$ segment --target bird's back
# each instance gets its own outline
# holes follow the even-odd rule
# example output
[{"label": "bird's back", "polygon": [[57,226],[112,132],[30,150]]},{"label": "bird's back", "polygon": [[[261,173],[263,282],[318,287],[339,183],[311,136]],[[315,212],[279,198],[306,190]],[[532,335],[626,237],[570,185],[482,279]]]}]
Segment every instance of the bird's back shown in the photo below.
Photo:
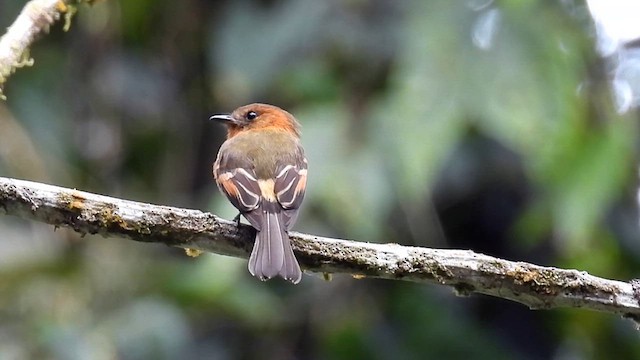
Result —
[{"label": "bird's back", "polygon": [[[297,137],[278,129],[268,129],[259,131],[247,131],[239,134],[227,140],[221,149],[221,153],[227,154],[222,161],[232,161],[236,158],[243,158],[250,162],[251,167],[259,179],[271,179],[275,177],[279,168],[284,164],[296,164],[301,162],[304,157],[304,153]],[[226,168],[243,167],[249,164],[221,164]],[[234,156],[234,153],[245,155],[243,156]]]}]

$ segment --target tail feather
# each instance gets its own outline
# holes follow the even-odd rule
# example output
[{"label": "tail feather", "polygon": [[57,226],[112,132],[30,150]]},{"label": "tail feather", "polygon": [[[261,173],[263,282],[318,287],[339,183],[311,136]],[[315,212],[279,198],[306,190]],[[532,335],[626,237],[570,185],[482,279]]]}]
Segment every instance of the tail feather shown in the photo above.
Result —
[{"label": "tail feather", "polygon": [[302,272],[293,252],[290,242],[290,240],[287,235],[287,240],[285,244],[284,261],[283,267],[279,273],[283,278],[295,284],[300,283],[302,276]]},{"label": "tail feather", "polygon": [[257,234],[255,243],[249,260],[248,267],[251,274],[263,280],[269,279],[277,275],[281,276],[285,279],[294,283],[298,283],[301,279],[302,273],[293,253],[288,235],[285,229],[281,212],[265,212],[262,213],[262,222],[261,230]]}]

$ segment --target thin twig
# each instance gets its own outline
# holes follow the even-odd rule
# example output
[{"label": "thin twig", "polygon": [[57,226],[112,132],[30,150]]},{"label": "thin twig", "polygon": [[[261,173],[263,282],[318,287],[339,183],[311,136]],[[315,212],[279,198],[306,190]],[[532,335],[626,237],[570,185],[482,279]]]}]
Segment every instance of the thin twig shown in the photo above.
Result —
[{"label": "thin twig", "polygon": [[2,91],[2,87],[7,78],[20,67],[29,66],[33,65],[33,60],[29,54],[29,48],[40,33],[47,32],[52,24],[59,19],[61,14],[67,11],[68,7],[64,0],[31,0],[24,7],[20,14],[6,32],[0,39],[0,99],[5,99]]},{"label": "thin twig", "polygon": [[[596,277],[582,271],[545,267],[523,262],[513,262],[464,250],[433,249],[403,246],[395,244],[378,244],[327,238],[291,232],[292,243],[297,256],[306,271],[329,273],[346,273],[358,278],[372,277],[452,286],[459,295],[481,293],[519,302],[533,309],[545,309],[561,307],[583,308],[618,314],[633,318],[640,318],[640,307],[634,287],[629,283]],[[256,233],[248,226],[236,227],[234,223],[205,212],[130,201],[39,183],[0,177],[0,208],[7,214],[55,225],[69,227],[82,234],[87,233],[123,237],[142,242],[153,242],[244,258],[248,257]]]}]

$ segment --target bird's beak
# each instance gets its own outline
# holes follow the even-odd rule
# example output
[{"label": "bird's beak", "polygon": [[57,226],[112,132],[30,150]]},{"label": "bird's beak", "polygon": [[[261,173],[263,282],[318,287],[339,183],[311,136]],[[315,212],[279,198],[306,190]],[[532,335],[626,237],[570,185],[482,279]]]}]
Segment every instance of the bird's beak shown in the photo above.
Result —
[{"label": "bird's beak", "polygon": [[234,118],[229,114],[217,114],[210,117],[209,120],[212,120],[226,122],[235,122]]}]

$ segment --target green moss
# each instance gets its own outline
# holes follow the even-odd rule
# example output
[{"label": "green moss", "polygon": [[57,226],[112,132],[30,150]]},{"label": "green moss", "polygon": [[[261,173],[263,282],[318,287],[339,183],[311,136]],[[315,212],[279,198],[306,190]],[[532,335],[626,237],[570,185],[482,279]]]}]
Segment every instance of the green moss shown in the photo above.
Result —
[{"label": "green moss", "polygon": [[152,234],[150,228],[145,224],[138,222],[128,222],[117,213],[117,206],[112,204],[104,204],[98,211],[98,220],[101,226],[105,228],[114,228],[128,232],[133,232],[144,235]]}]

